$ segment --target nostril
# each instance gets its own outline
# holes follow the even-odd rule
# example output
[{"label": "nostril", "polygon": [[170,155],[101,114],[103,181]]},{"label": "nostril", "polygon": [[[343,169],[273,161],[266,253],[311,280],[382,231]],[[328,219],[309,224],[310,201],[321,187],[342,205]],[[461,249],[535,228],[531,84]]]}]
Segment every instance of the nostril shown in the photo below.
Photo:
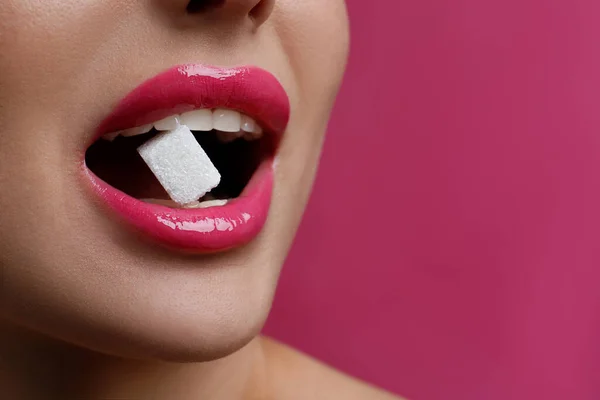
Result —
[{"label": "nostril", "polygon": [[259,25],[263,23],[268,19],[270,15],[273,10],[275,2],[274,0],[260,0],[257,5],[253,7],[249,14],[250,17]]},{"label": "nostril", "polygon": [[226,0],[190,0],[186,8],[187,12],[192,14],[205,12],[215,8],[221,7],[225,4]]}]

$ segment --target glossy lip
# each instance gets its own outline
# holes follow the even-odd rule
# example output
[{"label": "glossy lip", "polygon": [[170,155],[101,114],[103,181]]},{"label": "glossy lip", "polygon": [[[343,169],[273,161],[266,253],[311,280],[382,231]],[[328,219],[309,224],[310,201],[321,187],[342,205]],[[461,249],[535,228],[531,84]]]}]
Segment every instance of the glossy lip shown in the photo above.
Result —
[{"label": "glossy lip", "polygon": [[[250,67],[232,68],[221,68],[192,64],[172,68],[145,82],[124,98],[109,117],[105,119],[90,140],[89,145],[106,133],[148,124],[171,115],[201,108],[224,108],[236,110],[254,118],[278,144],[288,123],[290,111],[289,99],[284,89],[274,76],[262,69]],[[175,209],[140,201],[116,189],[99,178],[85,166],[85,152],[82,156],[83,175],[93,191],[118,218],[145,236],[170,248],[205,253],[227,250],[248,243],[260,233],[267,219],[274,182],[272,157],[263,161],[240,196],[224,206],[205,209]]]}]

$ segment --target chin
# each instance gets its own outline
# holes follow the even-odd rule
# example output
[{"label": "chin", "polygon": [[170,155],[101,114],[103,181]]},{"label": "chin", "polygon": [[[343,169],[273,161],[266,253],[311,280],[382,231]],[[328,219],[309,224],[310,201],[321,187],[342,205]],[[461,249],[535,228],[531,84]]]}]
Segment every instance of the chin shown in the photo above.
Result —
[{"label": "chin", "polygon": [[128,336],[115,335],[112,343],[108,342],[104,344],[103,348],[94,348],[105,353],[124,358],[179,363],[209,362],[226,357],[242,349],[258,336],[266,318],[267,312],[258,312],[253,315],[238,319],[234,321],[208,321],[203,324],[199,320],[196,326],[192,326],[186,321],[176,321],[172,323],[180,322],[179,326],[172,326],[168,329],[151,331],[144,335],[137,334]]},{"label": "chin", "polygon": [[211,315],[206,315],[206,311],[199,311],[197,316],[184,316],[171,313],[171,317],[159,316],[149,316],[141,322],[139,316],[133,317],[115,312],[110,320],[90,322],[75,319],[73,314],[62,321],[58,315],[50,316],[52,323],[45,319],[35,318],[24,324],[17,320],[9,319],[11,323],[22,328],[44,342],[49,340],[82,349],[118,358],[145,361],[157,361],[177,363],[206,362],[229,356],[246,346],[259,335],[268,314],[270,303],[248,310],[247,303],[241,300],[238,304],[224,304],[222,310],[212,310]]},{"label": "chin", "polygon": [[[203,262],[193,255],[175,257],[167,251],[141,256],[135,252],[123,252],[104,264],[90,265],[84,270],[81,263],[76,263],[80,273],[48,280],[45,285],[25,286],[5,286],[4,319],[37,335],[102,354],[127,359],[183,363],[212,361],[233,354],[248,344],[260,333],[271,307],[282,259],[273,252],[262,252],[254,247],[269,247],[258,243],[241,251],[201,258]],[[246,250],[250,250],[256,255],[250,258]],[[101,276],[93,274],[91,270],[100,271]],[[60,291],[51,289],[60,286]],[[140,244],[142,252],[145,244]]]}]

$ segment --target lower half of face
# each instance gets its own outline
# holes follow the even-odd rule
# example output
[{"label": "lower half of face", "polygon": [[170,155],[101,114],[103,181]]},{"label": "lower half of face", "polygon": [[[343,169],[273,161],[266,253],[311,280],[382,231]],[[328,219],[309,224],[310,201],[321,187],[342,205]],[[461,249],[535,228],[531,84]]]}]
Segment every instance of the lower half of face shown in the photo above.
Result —
[{"label": "lower half of face", "polygon": [[[231,353],[248,342],[259,331],[268,312],[280,270],[300,220],[311,187],[329,114],[341,80],[347,53],[347,23],[343,0],[229,0],[215,7],[197,7],[201,2],[177,0],[80,2],[75,0],[27,1],[0,3],[0,35],[12,39],[0,42],[0,210],[1,319],[6,323],[16,324],[77,345],[120,356],[174,360],[208,360]],[[208,165],[200,153],[205,152],[220,175],[219,185],[206,194],[202,178],[190,173]],[[181,137],[174,136],[178,125],[184,130]]]}]

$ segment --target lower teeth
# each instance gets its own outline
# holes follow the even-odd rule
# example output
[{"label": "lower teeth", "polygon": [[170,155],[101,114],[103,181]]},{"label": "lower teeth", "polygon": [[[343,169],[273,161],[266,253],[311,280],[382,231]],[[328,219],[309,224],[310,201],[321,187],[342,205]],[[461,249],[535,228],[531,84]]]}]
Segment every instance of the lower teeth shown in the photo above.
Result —
[{"label": "lower teeth", "polygon": [[221,207],[227,204],[229,200],[208,200],[210,201],[198,202],[197,202],[185,205],[184,208],[191,209],[199,209],[197,208],[203,209],[215,207]]},{"label": "lower teeth", "polygon": [[171,200],[159,199],[142,199],[140,200],[146,203],[160,205],[171,208],[194,209],[204,209],[216,207],[221,207],[226,205],[229,200],[216,200],[198,201],[187,204],[183,206]]}]

